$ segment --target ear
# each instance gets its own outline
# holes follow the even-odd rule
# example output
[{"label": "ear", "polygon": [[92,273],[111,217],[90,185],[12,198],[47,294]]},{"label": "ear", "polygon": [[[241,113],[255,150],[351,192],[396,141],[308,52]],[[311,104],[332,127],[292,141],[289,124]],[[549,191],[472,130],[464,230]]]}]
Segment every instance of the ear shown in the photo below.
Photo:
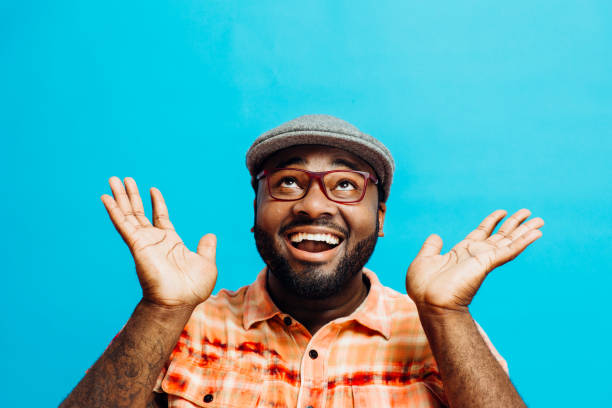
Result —
[{"label": "ear", "polygon": [[383,229],[386,211],[386,203],[382,202],[380,202],[378,208],[378,212],[377,217],[378,215],[379,231],[378,236],[380,237],[384,237],[384,234]]},{"label": "ear", "polygon": [[[254,210],[254,218],[256,221],[257,207],[257,200],[255,199],[253,200]],[[254,226],[249,230],[252,232],[254,232]]]}]

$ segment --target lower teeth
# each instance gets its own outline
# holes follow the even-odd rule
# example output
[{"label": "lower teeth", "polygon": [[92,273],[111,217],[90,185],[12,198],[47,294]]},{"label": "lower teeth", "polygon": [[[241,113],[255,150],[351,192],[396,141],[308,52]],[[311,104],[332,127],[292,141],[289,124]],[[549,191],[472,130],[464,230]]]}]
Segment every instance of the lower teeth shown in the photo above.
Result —
[{"label": "lower teeth", "polygon": [[298,243],[292,243],[292,245],[298,249],[305,251],[312,252],[321,252],[325,251],[330,250],[336,247],[338,245],[332,245],[324,242],[318,241],[311,241],[305,240]]}]

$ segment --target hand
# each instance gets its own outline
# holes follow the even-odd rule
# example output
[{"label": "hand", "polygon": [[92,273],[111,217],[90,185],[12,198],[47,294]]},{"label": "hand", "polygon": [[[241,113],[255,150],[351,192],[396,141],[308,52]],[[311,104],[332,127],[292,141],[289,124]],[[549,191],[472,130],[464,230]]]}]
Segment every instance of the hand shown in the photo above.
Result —
[{"label": "hand", "polygon": [[169,219],[167,209],[161,192],[155,188],[150,189],[153,211],[153,226],[145,215],[141,199],[135,181],[129,177],[125,179],[125,187],[119,178],[113,176],[109,181],[114,198],[105,194],[101,198],[115,227],[129,247],[135,262],[137,274],[143,291],[143,299],[156,305],[166,307],[194,307],[209,297],[215,285],[217,274],[215,258],[216,250],[216,237],[212,234],[208,234],[201,238],[195,253],[187,249],[178,235]]},{"label": "hand", "polygon": [[506,211],[498,210],[486,217],[480,225],[447,253],[441,256],[442,240],[436,233],[427,238],[420,251],[409,267],[406,280],[407,293],[419,308],[442,313],[453,311],[467,312],[468,307],[488,273],[497,267],[513,259],[543,234],[538,229],[544,225],[542,218],[534,218],[522,224],[532,213],[528,210],[523,208],[507,219],[496,234],[491,235],[496,226],[506,215]]}]

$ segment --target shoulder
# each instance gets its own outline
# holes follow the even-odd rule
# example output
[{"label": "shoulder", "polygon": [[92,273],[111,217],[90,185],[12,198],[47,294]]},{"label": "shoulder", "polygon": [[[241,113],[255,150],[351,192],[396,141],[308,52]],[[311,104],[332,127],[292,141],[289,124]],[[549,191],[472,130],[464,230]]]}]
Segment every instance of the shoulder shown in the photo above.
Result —
[{"label": "shoulder", "polygon": [[207,325],[213,324],[218,321],[225,321],[230,320],[241,321],[244,312],[245,304],[245,297],[249,286],[244,286],[237,290],[233,291],[225,289],[221,289],[217,294],[211,296],[204,302],[197,306],[193,312],[188,324],[206,322]]},{"label": "shoulder", "polygon": [[225,289],[221,289],[217,294],[210,296],[207,300],[196,307],[193,314],[198,314],[204,312],[221,312],[225,314],[229,313],[234,314],[240,314],[244,307],[245,297],[249,286],[244,286],[239,289],[234,291]]},{"label": "shoulder", "polygon": [[381,283],[376,273],[369,269],[364,268],[364,273],[370,282],[370,295],[373,299],[369,299],[370,310],[374,311],[377,315],[390,323],[392,330],[392,335],[400,328],[408,328],[417,331],[420,327],[420,323],[416,306],[409,296],[398,291]]},{"label": "shoulder", "polygon": [[[429,350],[429,343],[421,324],[416,306],[410,297],[395,290],[389,287],[382,286],[382,290],[387,306],[388,313],[391,321],[391,342],[410,343],[414,346],[419,346]],[[505,360],[496,349],[482,327],[474,319],[474,322],[487,346],[506,372],[508,372],[508,366]]]},{"label": "shoulder", "polygon": [[184,341],[197,348],[213,339],[218,339],[224,335],[230,328],[233,332],[242,328],[243,317],[245,306],[245,296],[248,289],[248,285],[235,291],[221,289],[217,294],[210,296],[207,300],[196,307],[184,328],[179,341],[178,346]]},{"label": "shoulder", "polygon": [[391,325],[391,338],[411,338],[413,341],[419,339],[423,342],[427,341],[419,318],[417,309],[415,304],[409,296],[401,293],[389,287],[383,286],[382,291]]},{"label": "shoulder", "polygon": [[382,293],[390,304],[394,307],[396,307],[399,309],[408,309],[416,311],[416,306],[412,300],[408,295],[401,293],[390,287],[385,286],[381,284]]}]

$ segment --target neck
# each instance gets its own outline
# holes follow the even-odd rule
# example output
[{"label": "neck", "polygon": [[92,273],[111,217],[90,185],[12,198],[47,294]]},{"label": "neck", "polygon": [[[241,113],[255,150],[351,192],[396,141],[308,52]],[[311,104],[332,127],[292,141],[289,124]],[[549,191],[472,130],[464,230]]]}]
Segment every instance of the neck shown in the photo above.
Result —
[{"label": "neck", "polygon": [[267,289],[272,299],[279,309],[289,314],[306,327],[313,336],[319,329],[332,320],[349,315],[360,306],[367,296],[368,290],[367,278],[360,272],[348,282],[347,286],[336,294],[324,299],[312,299],[300,297],[288,291],[274,275],[268,272],[267,275]]}]

